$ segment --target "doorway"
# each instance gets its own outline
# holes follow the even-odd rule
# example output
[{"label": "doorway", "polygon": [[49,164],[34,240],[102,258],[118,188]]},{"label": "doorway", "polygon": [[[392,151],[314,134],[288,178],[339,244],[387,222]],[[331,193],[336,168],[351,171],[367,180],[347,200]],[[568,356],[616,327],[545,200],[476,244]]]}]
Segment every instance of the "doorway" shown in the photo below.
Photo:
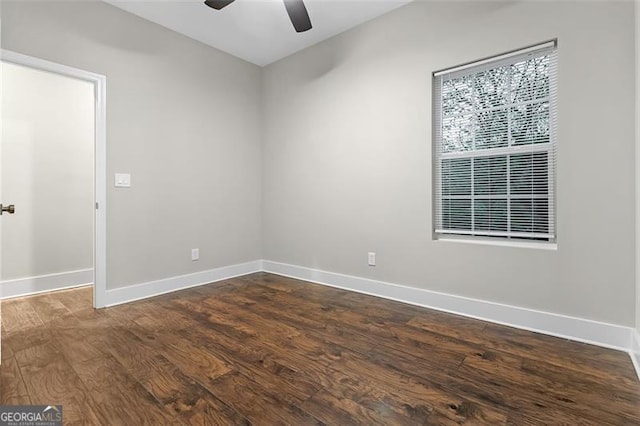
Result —
[{"label": "doorway", "polygon": [[105,307],[106,285],[105,264],[106,202],[105,135],[106,78],[100,75],[13,52],[2,50],[0,55],[2,86],[2,137],[0,141],[0,200],[4,210],[0,220],[0,298],[4,299],[93,283],[93,307]]}]

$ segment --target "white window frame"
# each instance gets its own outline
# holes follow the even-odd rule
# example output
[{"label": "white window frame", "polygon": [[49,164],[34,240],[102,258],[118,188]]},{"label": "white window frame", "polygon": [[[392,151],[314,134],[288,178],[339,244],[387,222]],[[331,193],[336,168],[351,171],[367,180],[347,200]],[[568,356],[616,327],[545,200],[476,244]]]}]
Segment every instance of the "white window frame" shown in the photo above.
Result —
[{"label": "white window frame", "polygon": [[[499,241],[529,244],[557,244],[556,221],[556,156],[557,136],[556,132],[557,110],[557,70],[556,66],[557,38],[542,43],[434,72],[433,77],[433,114],[434,133],[433,148],[434,168],[433,203],[434,207],[433,226],[433,239],[450,238],[464,240]],[[441,152],[443,122],[441,84],[444,79],[449,79],[477,73],[484,70],[496,68],[521,61],[529,56],[538,56],[546,52],[550,56],[553,66],[549,78],[549,96],[529,101],[521,104],[547,101],[549,105],[549,142],[513,146],[508,129],[508,146],[476,150],[474,139],[471,151]],[[442,193],[442,160],[453,159],[506,156],[507,193],[504,197],[496,195],[475,195],[472,190],[471,195],[449,195],[445,197]],[[548,169],[547,180],[548,190],[547,195],[519,195],[511,194],[510,172],[510,155],[525,154],[532,154],[543,152],[547,153]],[[532,232],[511,232],[511,199],[528,199],[540,198],[548,200],[548,232],[544,234]],[[505,199],[507,206],[507,231],[474,230],[474,200],[483,199]],[[441,227],[443,214],[442,203],[443,198],[452,199],[470,199],[471,217],[471,230],[455,229],[445,229]],[[473,189],[473,160],[471,160],[471,186]]]}]

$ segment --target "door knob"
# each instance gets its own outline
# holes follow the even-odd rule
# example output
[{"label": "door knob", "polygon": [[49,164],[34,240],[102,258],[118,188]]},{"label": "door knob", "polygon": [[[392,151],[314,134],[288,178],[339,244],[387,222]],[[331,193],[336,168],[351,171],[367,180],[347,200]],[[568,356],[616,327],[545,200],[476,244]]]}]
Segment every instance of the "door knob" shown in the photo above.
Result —
[{"label": "door knob", "polygon": [[5,212],[9,213],[10,214],[14,214],[15,212],[15,207],[13,204],[6,206],[2,206],[4,205],[0,204],[0,215],[1,215]]}]

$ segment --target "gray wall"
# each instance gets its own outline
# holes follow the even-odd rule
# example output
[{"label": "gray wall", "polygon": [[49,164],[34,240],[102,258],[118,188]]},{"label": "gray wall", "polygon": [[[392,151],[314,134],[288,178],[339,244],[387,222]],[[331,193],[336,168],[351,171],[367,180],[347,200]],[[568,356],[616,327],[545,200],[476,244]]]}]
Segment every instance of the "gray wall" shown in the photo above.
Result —
[{"label": "gray wall", "polygon": [[17,214],[3,215],[0,248],[2,255],[1,280],[31,277],[93,268],[93,239],[94,197],[93,193],[94,133],[94,88],[91,83],[8,63],[2,63],[1,84],[2,124],[1,128],[2,146],[0,170],[2,186],[2,202],[16,204]]},{"label": "gray wall", "polygon": [[[635,119],[636,126],[635,143],[636,155],[635,159],[636,173],[635,177],[636,191],[636,253],[635,251],[636,261],[636,331],[640,334],[640,4],[637,0],[635,3],[635,68],[636,72],[635,89],[636,101],[635,110],[636,114]],[[640,352],[636,354],[640,358]],[[640,344],[640,340],[636,343]],[[640,348],[635,349],[640,350]]]},{"label": "gray wall", "polygon": [[[265,259],[397,283],[431,290],[629,326],[635,322],[634,239],[634,90],[634,16],[632,3],[556,2],[416,2],[265,68],[263,75],[264,141],[263,210],[263,255]],[[558,251],[432,241],[431,124],[431,72],[556,37],[559,41],[559,134],[557,180],[558,218]],[[377,251],[378,267],[367,267],[367,251]]]},{"label": "gray wall", "polygon": [[[254,260],[260,258],[260,184],[261,162],[260,133],[260,71],[258,67],[211,48],[101,2],[24,2],[4,1],[2,7],[2,47],[11,50],[106,75],[107,79],[107,170],[108,174],[107,211],[107,288],[114,288]],[[112,184],[115,171],[132,173],[132,188],[116,190]],[[191,248],[200,248],[200,261],[190,260]]]},{"label": "gray wall", "polygon": [[[132,172],[132,189],[108,189],[108,288],[113,288],[256,259],[266,259],[619,324],[635,324],[634,242],[634,93],[634,17],[632,3],[522,2],[414,3],[270,66],[263,70],[102,3],[2,2],[2,47],[107,75],[108,179],[116,172]],[[558,251],[553,251],[432,241],[431,235],[431,71],[544,40],[559,37]],[[378,252],[378,267],[366,266],[366,252]],[[189,256],[191,247],[201,248],[201,261],[191,262]]]}]

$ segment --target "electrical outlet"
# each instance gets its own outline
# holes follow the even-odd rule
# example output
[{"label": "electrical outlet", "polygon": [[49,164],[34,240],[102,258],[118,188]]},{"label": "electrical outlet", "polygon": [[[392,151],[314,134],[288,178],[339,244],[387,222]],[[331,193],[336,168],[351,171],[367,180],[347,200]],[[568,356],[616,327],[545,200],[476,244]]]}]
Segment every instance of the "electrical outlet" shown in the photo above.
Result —
[{"label": "electrical outlet", "polygon": [[191,250],[191,259],[192,261],[196,261],[199,260],[199,248],[195,248]]},{"label": "electrical outlet", "polygon": [[371,266],[375,266],[376,264],[376,253],[374,252],[369,252],[368,255],[368,265]]}]

